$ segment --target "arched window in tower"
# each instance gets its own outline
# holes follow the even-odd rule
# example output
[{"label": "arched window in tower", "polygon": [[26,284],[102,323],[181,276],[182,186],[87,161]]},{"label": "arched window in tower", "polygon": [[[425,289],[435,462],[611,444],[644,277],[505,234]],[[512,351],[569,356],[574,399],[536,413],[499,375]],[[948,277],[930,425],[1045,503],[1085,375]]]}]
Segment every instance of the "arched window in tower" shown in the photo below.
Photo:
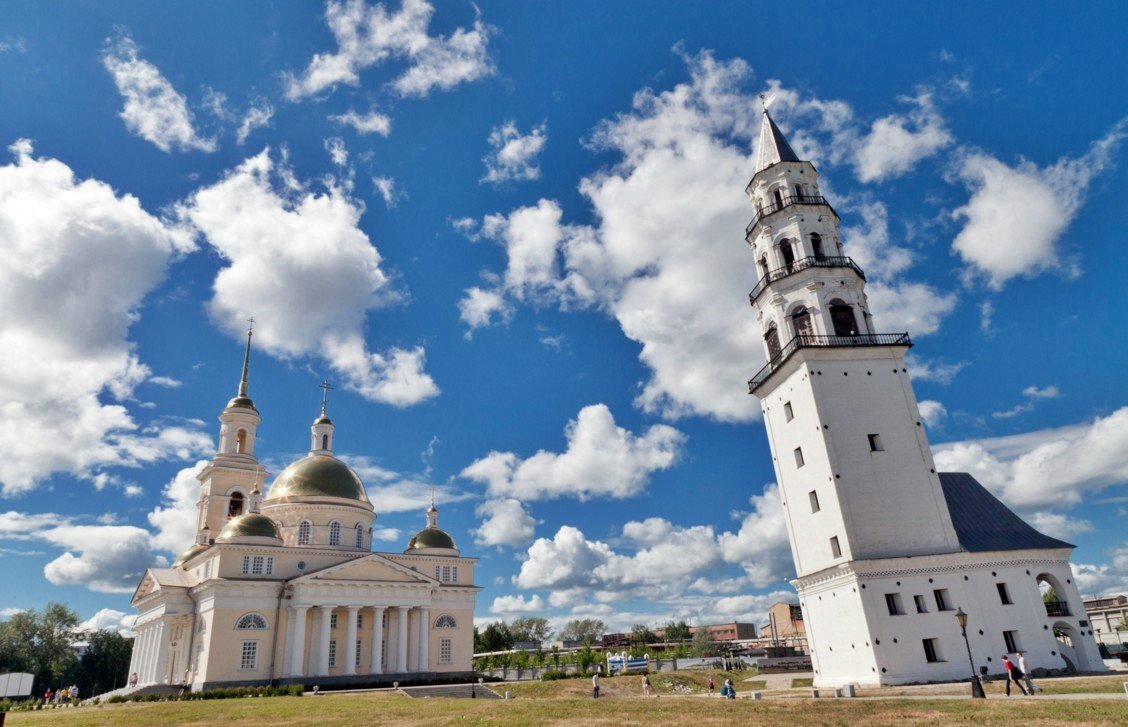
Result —
[{"label": "arched window in tower", "polygon": [[359,549],[363,548],[363,531],[359,522],[355,527],[355,548]]},{"label": "arched window in tower", "polygon": [[813,255],[817,259],[821,259],[825,257],[823,250],[823,245],[821,236],[817,233],[810,233],[810,239]]},{"label": "arched window in tower", "polygon": [[239,618],[235,628],[238,630],[264,630],[268,628],[266,619],[262,616],[256,613],[249,613]]},{"label": "arched window in tower", "polygon": [[784,238],[779,242],[779,247],[781,258],[783,262],[783,266],[789,270],[791,269],[794,263],[795,259],[793,248],[790,239]]},{"label": "arched window in tower", "polygon": [[329,438],[327,434],[323,434],[321,442],[321,450],[328,450],[328,442]]},{"label": "arched window in tower", "polygon": [[778,334],[777,327],[773,324],[768,330],[764,337],[768,353],[769,360],[773,360],[781,354],[781,347]]},{"label": "arched window in tower", "polygon": [[341,541],[341,526],[339,522],[335,521],[330,524],[329,531],[329,540],[328,544],[334,546],[339,546]]},{"label": "arched window in tower", "polygon": [[237,433],[235,451],[237,453],[245,453],[247,440],[247,431],[241,428]]},{"label": "arched window in tower", "polygon": [[760,272],[761,279],[766,278],[770,269],[768,265],[767,257],[766,255],[762,255],[758,263]]},{"label": "arched window in tower", "polygon": [[794,332],[796,337],[805,337],[814,335],[814,330],[810,313],[806,307],[801,306],[792,313],[792,323]]},{"label": "arched window in tower", "polygon": [[835,336],[854,336],[858,335],[858,327],[853,308],[840,300],[831,301],[829,309]]},{"label": "arched window in tower", "polygon": [[783,196],[780,188],[775,188],[772,193],[774,201],[774,210],[782,209],[783,205]]},{"label": "arched window in tower", "polygon": [[311,523],[308,521],[303,521],[299,524],[297,544],[300,545],[309,545],[311,540]]},{"label": "arched window in tower", "polygon": [[235,492],[230,495],[228,511],[228,518],[230,519],[242,514],[244,506],[244,495],[240,492]]}]

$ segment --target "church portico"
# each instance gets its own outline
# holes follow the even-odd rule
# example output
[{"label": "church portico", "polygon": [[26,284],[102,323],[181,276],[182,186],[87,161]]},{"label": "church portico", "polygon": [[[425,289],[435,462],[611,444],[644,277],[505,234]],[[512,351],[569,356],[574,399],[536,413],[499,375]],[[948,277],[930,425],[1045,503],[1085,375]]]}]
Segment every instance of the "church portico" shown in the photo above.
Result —
[{"label": "church portico", "polygon": [[426,527],[413,535],[402,552],[371,552],[372,525],[377,516],[360,476],[333,454],[334,425],[328,416],[324,394],[320,416],[312,423],[310,454],[285,468],[263,492],[267,474],[255,455],[256,431],[262,420],[248,394],[250,332],[239,393],[221,413],[220,445],[212,462],[200,472],[201,495],[195,540],[170,568],[148,569],[131,601],[139,611],[131,673],[138,673],[138,685],[185,683],[195,691],[211,687],[279,683],[338,684],[420,680],[471,671],[474,603],[479,588],[472,583],[476,559],[462,556],[450,535],[440,529],[434,502],[426,512]]}]

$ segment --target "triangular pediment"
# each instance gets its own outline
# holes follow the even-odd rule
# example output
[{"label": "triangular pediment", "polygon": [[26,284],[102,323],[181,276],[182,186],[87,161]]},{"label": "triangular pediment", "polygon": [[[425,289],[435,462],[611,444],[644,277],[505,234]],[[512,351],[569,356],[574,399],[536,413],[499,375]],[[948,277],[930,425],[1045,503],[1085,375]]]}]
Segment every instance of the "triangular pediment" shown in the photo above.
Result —
[{"label": "triangular pediment", "polygon": [[134,604],[147,595],[158,589],[159,586],[149,570],[147,568],[131,599],[131,604]]},{"label": "triangular pediment", "polygon": [[295,580],[296,583],[311,583],[321,581],[343,581],[386,582],[432,584],[438,583],[435,579],[401,564],[394,562],[383,556],[374,553],[363,557],[337,564],[315,572],[307,574]]}]

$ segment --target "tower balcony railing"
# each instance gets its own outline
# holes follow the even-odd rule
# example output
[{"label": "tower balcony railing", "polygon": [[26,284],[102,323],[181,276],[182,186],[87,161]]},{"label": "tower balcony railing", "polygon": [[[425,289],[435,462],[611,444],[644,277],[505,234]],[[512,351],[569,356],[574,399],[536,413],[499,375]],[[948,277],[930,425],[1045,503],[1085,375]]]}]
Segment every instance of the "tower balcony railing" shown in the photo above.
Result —
[{"label": "tower balcony railing", "polygon": [[1045,601],[1045,608],[1048,617],[1066,617],[1072,615],[1067,601]]},{"label": "tower balcony railing", "polygon": [[[757,210],[756,214],[746,227],[746,237],[752,233],[757,224],[769,216],[788,207],[795,205],[830,205],[826,198],[820,195],[790,195]],[[837,219],[837,214],[831,206],[831,211]]]},{"label": "tower balcony railing", "polygon": [[798,350],[802,348],[814,348],[843,347],[848,348],[886,346],[913,346],[908,333],[886,333],[882,334],[832,335],[801,334],[796,336],[774,356],[768,362],[748,383],[749,393],[754,394],[758,388]]},{"label": "tower balcony railing", "polygon": [[797,260],[786,266],[772,270],[762,277],[749,295],[750,304],[754,304],[756,300],[764,291],[770,283],[783,279],[801,271],[812,268],[849,268],[855,271],[862,280],[866,279],[862,270],[850,257],[842,256],[809,256]]}]

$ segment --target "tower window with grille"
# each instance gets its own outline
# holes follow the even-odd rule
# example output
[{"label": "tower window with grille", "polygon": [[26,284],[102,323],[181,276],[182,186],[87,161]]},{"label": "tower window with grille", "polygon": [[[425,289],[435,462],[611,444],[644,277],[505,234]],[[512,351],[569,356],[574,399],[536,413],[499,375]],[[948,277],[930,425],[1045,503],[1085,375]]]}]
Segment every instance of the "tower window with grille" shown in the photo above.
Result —
[{"label": "tower window with grille", "polygon": [[363,547],[363,531],[360,525],[357,523],[355,530],[355,547],[359,549]]},{"label": "tower window with grille", "polygon": [[802,468],[805,464],[805,462],[801,448],[802,447],[798,447],[794,449],[794,455],[797,468]]},{"label": "tower window with grille", "polygon": [[769,360],[773,360],[780,356],[782,350],[777,329],[773,324],[764,336],[768,354]]},{"label": "tower window with grille", "polygon": [[820,507],[818,496],[816,491],[813,490],[809,492],[809,497],[811,508],[811,512],[814,513],[819,512],[821,508]]},{"label": "tower window with grille", "polygon": [[311,523],[308,521],[303,521],[299,524],[298,533],[298,545],[306,545],[310,544],[311,536]]},{"label": "tower window with grille", "polygon": [[241,647],[240,666],[240,670],[253,670],[257,668],[257,641],[243,641]]},{"label": "tower window with grille", "polygon": [[830,538],[830,544],[833,558],[838,558],[842,555],[838,537],[834,536]]},{"label": "tower window with grille", "polygon": [[870,450],[874,452],[880,451],[884,451],[883,445],[879,434],[868,434],[868,438]]},{"label": "tower window with grille", "polygon": [[830,306],[830,312],[835,336],[855,336],[858,334],[856,318],[852,307],[840,302]]},{"label": "tower window with grille", "polygon": [[339,522],[335,521],[330,524],[329,531],[329,539],[328,544],[334,546],[339,546],[341,541],[340,542],[341,527]]}]

